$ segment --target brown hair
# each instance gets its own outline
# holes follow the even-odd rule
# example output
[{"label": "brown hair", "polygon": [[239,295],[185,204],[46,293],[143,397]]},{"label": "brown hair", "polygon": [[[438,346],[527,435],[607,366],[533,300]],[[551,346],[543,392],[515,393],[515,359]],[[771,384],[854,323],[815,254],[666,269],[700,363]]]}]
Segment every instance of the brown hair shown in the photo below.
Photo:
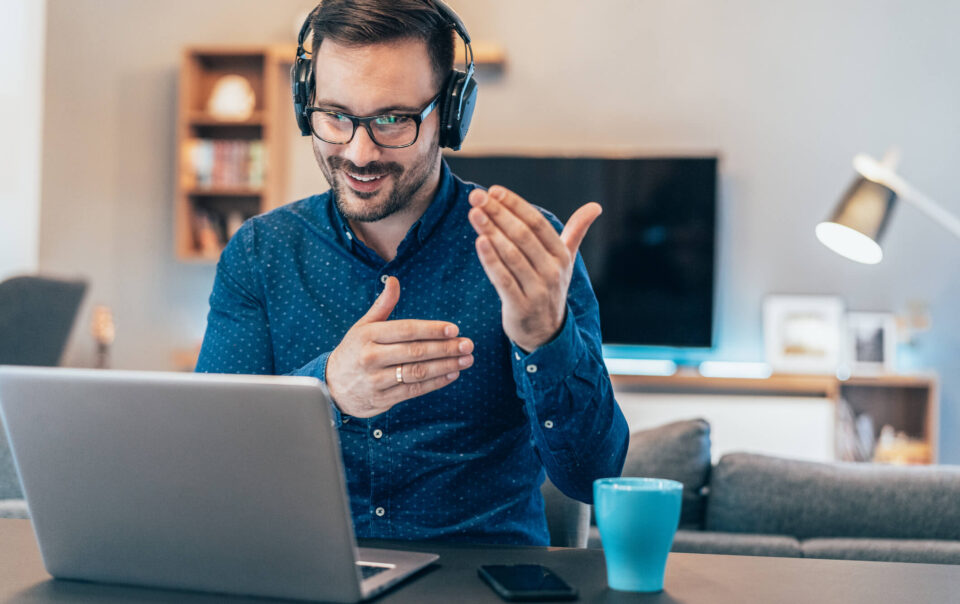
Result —
[{"label": "brown hair", "polygon": [[450,23],[440,14],[431,0],[324,0],[311,14],[311,26],[313,33],[312,47],[315,54],[325,38],[344,45],[364,45],[412,38],[421,40],[426,43],[437,86],[441,87],[453,68],[455,33]]}]

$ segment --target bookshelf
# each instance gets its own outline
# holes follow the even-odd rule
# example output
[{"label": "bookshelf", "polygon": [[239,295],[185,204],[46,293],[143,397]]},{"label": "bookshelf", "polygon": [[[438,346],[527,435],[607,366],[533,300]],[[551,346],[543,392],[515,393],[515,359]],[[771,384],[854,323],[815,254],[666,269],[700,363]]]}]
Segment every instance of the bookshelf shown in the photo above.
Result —
[{"label": "bookshelf", "polygon": [[[184,48],[181,61],[177,126],[177,173],[175,187],[175,250],[177,258],[184,261],[212,262],[216,260],[226,242],[243,221],[272,207],[276,202],[271,197],[270,141],[273,128],[271,112],[274,99],[270,91],[278,85],[269,67],[272,56],[269,46],[202,47]],[[209,112],[207,108],[211,96],[222,77],[240,75],[252,89],[255,100],[252,113],[239,119],[225,119]]]}]

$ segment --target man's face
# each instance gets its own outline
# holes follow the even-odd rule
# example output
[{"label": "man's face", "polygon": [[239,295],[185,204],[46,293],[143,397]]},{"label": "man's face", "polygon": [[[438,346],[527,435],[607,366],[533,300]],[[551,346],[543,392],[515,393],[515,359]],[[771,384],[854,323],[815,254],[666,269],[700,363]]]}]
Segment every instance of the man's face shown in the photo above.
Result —
[{"label": "man's face", "polygon": [[[438,93],[425,42],[411,39],[362,46],[345,46],[329,40],[323,42],[315,54],[316,97],[313,105],[357,116],[379,115],[388,113],[418,114]],[[333,189],[339,210],[348,220],[373,222],[405,209],[428,182],[439,161],[438,130],[438,110],[433,110],[422,123],[416,142],[407,148],[391,149],[376,146],[363,126],[359,127],[350,143],[337,145],[312,137],[314,152],[321,170]]]}]

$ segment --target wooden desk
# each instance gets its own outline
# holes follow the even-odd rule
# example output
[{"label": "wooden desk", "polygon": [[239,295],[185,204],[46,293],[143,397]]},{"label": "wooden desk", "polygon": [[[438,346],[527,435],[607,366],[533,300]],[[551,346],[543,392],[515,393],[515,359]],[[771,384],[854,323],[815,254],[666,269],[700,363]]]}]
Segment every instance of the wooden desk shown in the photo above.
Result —
[{"label": "wooden desk", "polygon": [[[467,546],[370,542],[364,545],[406,547],[441,554],[438,563],[373,602],[404,604],[497,603],[503,602],[477,577],[476,570],[480,564],[513,563],[539,563],[548,566],[580,590],[580,602],[618,604],[633,602],[689,604],[797,603],[890,604],[942,603],[956,601],[956,590],[960,583],[960,566],[688,554],[671,554],[668,562],[664,593],[643,595],[615,592],[607,588],[602,551],[555,548]],[[0,603],[159,602],[269,602],[265,600],[53,580],[44,570],[29,520],[0,520]]]}]

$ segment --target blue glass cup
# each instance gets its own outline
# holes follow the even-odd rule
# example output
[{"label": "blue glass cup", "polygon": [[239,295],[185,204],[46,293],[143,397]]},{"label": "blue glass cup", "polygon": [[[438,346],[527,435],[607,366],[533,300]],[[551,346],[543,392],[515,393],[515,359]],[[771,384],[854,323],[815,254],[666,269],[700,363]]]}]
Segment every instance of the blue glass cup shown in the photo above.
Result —
[{"label": "blue glass cup", "polygon": [[662,592],[666,562],[679,521],[681,506],[682,484],[672,480],[649,478],[622,477],[599,479],[594,482],[594,501],[596,521],[603,545],[609,587],[615,590],[635,592]]}]

